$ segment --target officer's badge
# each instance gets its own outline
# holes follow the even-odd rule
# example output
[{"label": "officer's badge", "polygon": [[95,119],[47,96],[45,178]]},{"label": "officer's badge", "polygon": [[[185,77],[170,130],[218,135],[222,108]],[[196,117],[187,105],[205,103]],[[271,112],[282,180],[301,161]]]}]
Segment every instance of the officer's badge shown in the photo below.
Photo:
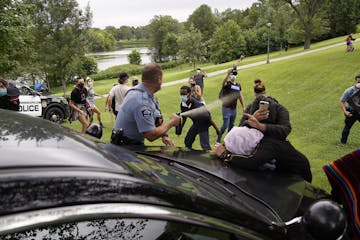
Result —
[{"label": "officer's badge", "polygon": [[143,111],[142,109],[142,114],[144,118],[151,118],[152,116],[152,111],[151,111],[148,109],[144,109]]}]

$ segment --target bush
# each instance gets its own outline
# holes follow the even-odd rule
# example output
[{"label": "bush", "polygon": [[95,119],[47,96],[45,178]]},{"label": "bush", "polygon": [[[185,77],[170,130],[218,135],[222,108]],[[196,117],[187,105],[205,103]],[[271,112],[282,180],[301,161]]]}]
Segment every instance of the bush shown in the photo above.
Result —
[{"label": "bush", "polygon": [[124,65],[120,65],[112,67],[100,72],[100,73],[92,75],[91,77],[96,80],[110,79],[114,78],[118,78],[119,73],[123,71],[127,72],[130,75],[136,75],[141,74],[141,73],[143,66],[139,65],[130,64],[126,64]]},{"label": "bush", "polygon": [[127,57],[130,64],[140,65],[141,63],[141,57],[140,52],[135,49],[127,56]]}]

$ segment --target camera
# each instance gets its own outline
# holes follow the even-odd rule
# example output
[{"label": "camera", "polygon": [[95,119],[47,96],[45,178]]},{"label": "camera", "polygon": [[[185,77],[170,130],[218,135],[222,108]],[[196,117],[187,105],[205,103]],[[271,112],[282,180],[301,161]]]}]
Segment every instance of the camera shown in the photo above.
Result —
[{"label": "camera", "polygon": [[237,71],[237,65],[234,64],[232,70],[232,75],[235,75],[236,76],[238,72]]}]

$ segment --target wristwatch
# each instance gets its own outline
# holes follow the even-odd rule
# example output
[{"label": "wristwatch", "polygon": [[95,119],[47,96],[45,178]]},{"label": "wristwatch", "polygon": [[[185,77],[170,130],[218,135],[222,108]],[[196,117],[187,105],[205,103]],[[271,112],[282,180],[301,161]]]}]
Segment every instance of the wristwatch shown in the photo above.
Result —
[{"label": "wristwatch", "polygon": [[232,155],[230,154],[232,153],[226,150],[221,154],[220,159],[221,159],[226,162],[230,161]]}]

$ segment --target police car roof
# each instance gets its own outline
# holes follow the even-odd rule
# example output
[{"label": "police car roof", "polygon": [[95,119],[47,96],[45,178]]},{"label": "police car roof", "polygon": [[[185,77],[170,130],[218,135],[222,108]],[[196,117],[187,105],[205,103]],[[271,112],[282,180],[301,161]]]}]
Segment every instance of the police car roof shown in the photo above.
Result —
[{"label": "police car roof", "polygon": [[27,116],[19,113],[0,109],[0,148],[1,152],[0,163],[0,168],[8,168],[57,166],[86,167],[111,169],[120,171],[124,170],[121,166],[112,162],[110,157],[101,148],[102,144],[91,141],[70,129],[64,128],[53,123],[39,118]]}]

